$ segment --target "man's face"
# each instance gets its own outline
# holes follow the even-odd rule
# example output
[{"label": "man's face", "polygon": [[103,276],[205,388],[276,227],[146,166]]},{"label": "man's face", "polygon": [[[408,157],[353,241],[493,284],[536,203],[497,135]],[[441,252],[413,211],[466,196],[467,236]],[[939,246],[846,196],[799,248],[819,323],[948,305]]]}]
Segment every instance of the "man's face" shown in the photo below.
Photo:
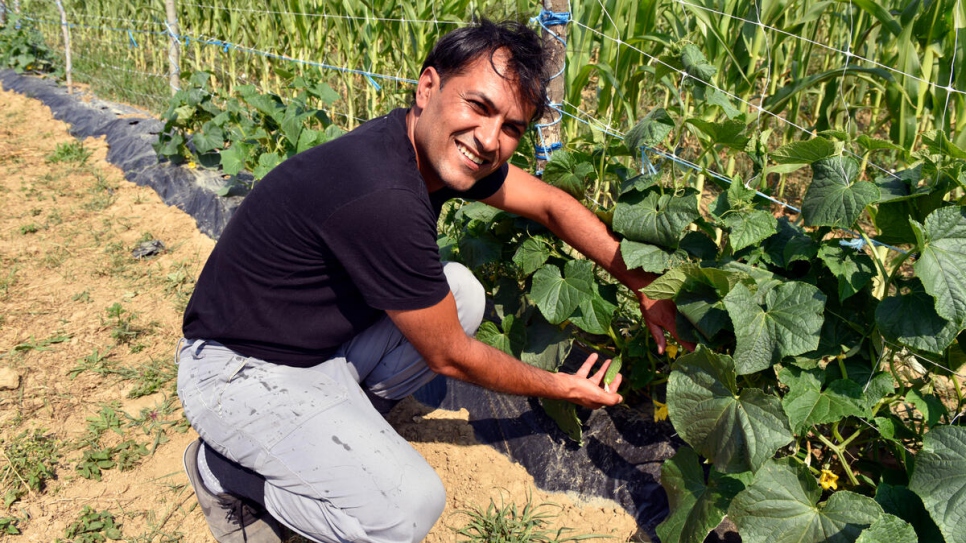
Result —
[{"label": "man's face", "polygon": [[479,180],[493,172],[510,158],[526,129],[534,110],[533,106],[522,103],[518,95],[514,78],[504,78],[495,71],[493,65],[503,73],[506,61],[505,52],[497,51],[491,64],[488,54],[467,66],[463,73],[451,75],[441,86],[438,73],[430,67],[421,75],[416,92],[416,101],[410,133],[417,156],[419,169],[431,191],[446,186],[459,191],[466,191]]}]

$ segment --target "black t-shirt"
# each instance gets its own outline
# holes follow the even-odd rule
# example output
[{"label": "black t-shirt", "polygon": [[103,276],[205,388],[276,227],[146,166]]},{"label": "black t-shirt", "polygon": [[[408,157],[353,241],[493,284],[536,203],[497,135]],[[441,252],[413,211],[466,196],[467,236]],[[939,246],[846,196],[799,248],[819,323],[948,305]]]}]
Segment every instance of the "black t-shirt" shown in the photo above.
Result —
[{"label": "black t-shirt", "polygon": [[416,165],[416,157],[405,128],[406,110],[400,109],[366,123],[335,140],[303,152],[280,164],[258,183],[232,217],[202,271],[184,317],[183,332],[187,338],[215,340],[241,354],[283,364],[302,366],[317,364],[332,354],[339,346],[375,322],[387,310],[421,309],[438,303],[449,291],[436,246],[438,216],[443,202],[452,197],[483,199],[497,192],[506,177],[506,165],[462,194],[447,188],[429,194]]}]

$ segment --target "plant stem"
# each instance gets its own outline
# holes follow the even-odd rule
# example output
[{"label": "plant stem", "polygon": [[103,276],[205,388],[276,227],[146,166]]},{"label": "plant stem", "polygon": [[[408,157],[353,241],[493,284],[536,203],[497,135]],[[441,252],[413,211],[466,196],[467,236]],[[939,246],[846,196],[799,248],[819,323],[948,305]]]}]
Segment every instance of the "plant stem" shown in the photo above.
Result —
[{"label": "plant stem", "polygon": [[[859,433],[858,431],[845,442],[841,446],[837,446],[830,441],[824,436],[820,434],[816,434],[819,440],[823,442],[839,459],[844,471],[853,486],[858,486],[859,483],[846,460],[843,451],[844,447]],[[833,433],[837,434],[837,422]]]}]

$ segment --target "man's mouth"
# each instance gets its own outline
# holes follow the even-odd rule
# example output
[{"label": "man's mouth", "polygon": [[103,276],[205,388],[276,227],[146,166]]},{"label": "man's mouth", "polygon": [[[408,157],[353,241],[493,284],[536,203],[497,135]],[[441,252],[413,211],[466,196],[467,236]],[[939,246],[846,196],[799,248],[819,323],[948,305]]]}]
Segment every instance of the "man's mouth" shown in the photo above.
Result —
[{"label": "man's mouth", "polygon": [[484,159],[470,150],[470,149],[458,142],[457,141],[456,146],[460,153],[474,163],[478,165],[482,165],[484,163]]}]

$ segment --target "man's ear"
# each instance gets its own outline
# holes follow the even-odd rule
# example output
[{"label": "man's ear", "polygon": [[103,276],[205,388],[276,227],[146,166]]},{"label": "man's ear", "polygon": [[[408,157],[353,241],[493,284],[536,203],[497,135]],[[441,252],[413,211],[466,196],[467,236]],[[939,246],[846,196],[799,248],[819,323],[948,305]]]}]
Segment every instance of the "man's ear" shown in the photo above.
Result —
[{"label": "man's ear", "polygon": [[417,107],[421,109],[426,107],[430,99],[440,88],[440,78],[438,72],[432,67],[427,67],[422,73],[418,80],[415,92],[415,103]]}]

